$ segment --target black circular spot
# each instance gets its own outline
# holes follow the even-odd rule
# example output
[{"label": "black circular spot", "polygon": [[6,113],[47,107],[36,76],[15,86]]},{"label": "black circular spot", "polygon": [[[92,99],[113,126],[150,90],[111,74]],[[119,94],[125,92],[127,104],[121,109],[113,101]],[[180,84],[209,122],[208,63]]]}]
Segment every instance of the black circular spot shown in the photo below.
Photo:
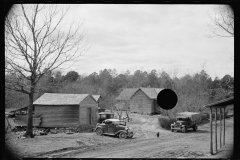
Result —
[{"label": "black circular spot", "polygon": [[158,104],[162,109],[169,110],[175,107],[177,103],[178,99],[177,95],[176,94],[173,90],[169,89],[165,89],[161,91],[160,91],[157,97],[157,102]]}]

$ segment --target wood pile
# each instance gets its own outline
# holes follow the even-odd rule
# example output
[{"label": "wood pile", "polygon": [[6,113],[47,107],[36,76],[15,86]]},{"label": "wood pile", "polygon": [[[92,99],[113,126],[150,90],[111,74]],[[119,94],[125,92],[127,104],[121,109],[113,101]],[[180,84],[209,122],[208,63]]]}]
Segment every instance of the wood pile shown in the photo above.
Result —
[{"label": "wood pile", "polygon": [[64,133],[68,134],[77,133],[85,131],[92,131],[92,129],[96,126],[94,125],[95,126],[87,125],[81,125],[83,126],[76,127],[60,128],[50,129],[50,133],[55,134],[60,133]]}]

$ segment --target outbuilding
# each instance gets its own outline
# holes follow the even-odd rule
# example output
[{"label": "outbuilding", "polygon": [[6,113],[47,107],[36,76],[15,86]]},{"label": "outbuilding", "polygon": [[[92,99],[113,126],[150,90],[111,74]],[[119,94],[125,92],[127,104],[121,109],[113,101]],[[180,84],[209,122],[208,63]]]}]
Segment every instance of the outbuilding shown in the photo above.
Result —
[{"label": "outbuilding", "polygon": [[117,108],[122,107],[125,105],[127,105],[127,109],[131,112],[142,113],[151,114],[156,113],[160,113],[160,108],[157,103],[157,96],[159,92],[163,90],[163,88],[144,88],[140,87],[142,88],[125,88],[116,99],[116,106]]},{"label": "outbuilding", "polygon": [[45,93],[40,97],[33,103],[34,107],[34,114],[36,115],[40,115],[41,117],[41,121],[40,126],[43,127],[77,127],[83,125],[95,125],[97,122],[98,103],[96,101],[90,94],[73,94],[51,93]]},{"label": "outbuilding", "polygon": [[104,112],[105,110],[105,109],[101,107],[101,104],[103,100],[101,96],[102,95],[92,95],[95,100],[96,102],[97,100],[98,106],[98,112],[101,113],[99,112]]}]

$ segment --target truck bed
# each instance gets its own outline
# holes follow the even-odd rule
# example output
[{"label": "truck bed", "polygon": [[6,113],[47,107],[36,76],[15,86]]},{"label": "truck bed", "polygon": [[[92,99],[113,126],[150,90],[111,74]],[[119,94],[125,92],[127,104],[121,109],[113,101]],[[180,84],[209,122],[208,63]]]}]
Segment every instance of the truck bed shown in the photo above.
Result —
[{"label": "truck bed", "polygon": [[196,121],[196,123],[202,122],[201,121],[201,114],[197,112],[182,112],[177,114],[177,118],[185,118],[189,117],[191,120],[192,121]]}]

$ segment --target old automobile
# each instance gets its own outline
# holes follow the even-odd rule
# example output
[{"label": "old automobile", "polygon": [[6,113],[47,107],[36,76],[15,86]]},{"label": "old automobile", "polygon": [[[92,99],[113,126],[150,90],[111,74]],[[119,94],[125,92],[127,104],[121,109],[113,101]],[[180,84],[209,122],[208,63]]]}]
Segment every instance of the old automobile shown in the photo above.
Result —
[{"label": "old automobile", "polygon": [[122,121],[123,120],[113,119],[105,119],[101,124],[97,124],[95,129],[93,130],[95,131],[97,135],[109,135],[118,136],[120,138],[132,138],[133,136],[133,131],[132,133],[131,128],[126,126],[126,122]]},{"label": "old automobile", "polygon": [[197,124],[201,122],[201,115],[200,113],[192,112],[181,112],[183,113],[178,113],[176,118],[177,120],[177,122],[175,122],[172,124],[171,125],[171,129],[172,133],[174,131],[179,131],[179,130],[183,132],[184,133],[190,128],[192,128],[194,132],[195,131],[197,130]]}]

